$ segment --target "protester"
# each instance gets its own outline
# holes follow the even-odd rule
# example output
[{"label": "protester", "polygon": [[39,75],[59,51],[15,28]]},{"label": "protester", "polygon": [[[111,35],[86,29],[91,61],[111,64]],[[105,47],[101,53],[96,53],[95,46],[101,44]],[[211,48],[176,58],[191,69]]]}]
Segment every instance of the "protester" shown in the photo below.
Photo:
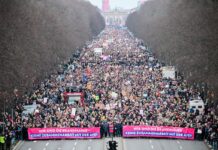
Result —
[{"label": "protester", "polygon": [[[122,136],[122,125],[139,125],[162,126],[185,127],[196,128],[197,137],[199,140],[206,139],[211,139],[211,133],[215,128],[217,133],[217,127],[218,121],[214,113],[216,111],[211,107],[206,107],[203,112],[196,111],[189,109],[188,102],[192,99],[201,96],[199,92],[188,86],[185,80],[177,79],[168,79],[162,78],[161,67],[164,65],[156,59],[154,55],[143,46],[142,41],[135,38],[129,34],[128,30],[119,29],[108,27],[95,39],[88,45],[82,48],[81,51],[77,51],[77,55],[73,55],[69,62],[65,64],[63,68],[57,74],[53,74],[36,88],[31,94],[23,96],[23,103],[16,106],[15,121],[11,121],[11,116],[7,114],[5,117],[8,122],[7,127],[7,131],[16,130],[16,137],[20,139],[23,134],[27,140],[27,128],[43,128],[56,127],[60,128],[69,127],[100,127],[102,136],[106,137],[113,134],[117,136]],[[69,104],[65,94],[71,91],[82,92],[84,95],[84,103],[80,101]],[[23,105],[32,105],[35,101],[37,106],[33,112],[23,115]]]},{"label": "protester", "polygon": [[0,150],[4,150],[5,148],[5,136],[4,135],[0,135]]},{"label": "protester", "polygon": [[12,136],[11,134],[7,134],[6,137],[6,150],[11,150],[11,146]]}]

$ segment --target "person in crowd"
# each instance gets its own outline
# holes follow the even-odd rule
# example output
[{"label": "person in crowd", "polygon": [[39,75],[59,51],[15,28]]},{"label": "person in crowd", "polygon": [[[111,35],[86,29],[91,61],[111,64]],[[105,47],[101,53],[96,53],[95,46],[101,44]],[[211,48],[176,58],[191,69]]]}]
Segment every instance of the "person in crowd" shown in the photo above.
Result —
[{"label": "person in crowd", "polygon": [[6,135],[6,150],[11,150],[11,147],[12,135],[13,134],[9,133]]},{"label": "person in crowd", "polygon": [[[165,65],[158,61],[156,57],[142,45],[142,41],[130,35],[128,30],[117,29],[109,27],[88,45],[81,49],[76,56],[73,55],[69,62],[65,64],[61,71],[51,75],[29,94],[23,95],[22,102],[15,107],[14,121],[9,114],[4,114],[7,121],[7,131],[15,131],[17,139],[27,138],[27,128],[46,128],[55,127],[59,128],[78,127],[100,127],[102,137],[108,137],[112,131],[117,136],[122,136],[122,125],[129,125],[167,126],[196,128],[196,133],[199,140],[212,138],[210,134],[214,134],[211,129],[213,125],[218,124],[217,116],[215,118],[215,109],[211,107],[205,107],[205,111],[199,111],[189,107],[188,104],[191,99],[198,97],[203,94],[190,87],[189,87],[186,81],[181,79],[167,79],[162,77],[161,68]],[[67,95],[70,92],[78,92],[83,93],[84,101],[80,100],[69,103]],[[33,112],[24,113],[24,105],[37,105]]]},{"label": "person in crowd", "polygon": [[5,148],[5,138],[4,134],[1,134],[0,137],[0,150],[4,150]]}]

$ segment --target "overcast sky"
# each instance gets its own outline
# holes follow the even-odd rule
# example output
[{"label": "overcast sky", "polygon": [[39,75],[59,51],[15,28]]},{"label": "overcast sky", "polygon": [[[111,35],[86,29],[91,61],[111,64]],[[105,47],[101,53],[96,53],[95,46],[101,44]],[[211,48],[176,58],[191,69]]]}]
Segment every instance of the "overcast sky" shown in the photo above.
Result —
[{"label": "overcast sky", "polygon": [[[111,9],[118,8],[130,9],[133,8],[137,7],[137,4],[139,0],[110,0],[110,5]],[[102,6],[102,0],[89,0],[93,5],[98,6],[101,10]]]}]

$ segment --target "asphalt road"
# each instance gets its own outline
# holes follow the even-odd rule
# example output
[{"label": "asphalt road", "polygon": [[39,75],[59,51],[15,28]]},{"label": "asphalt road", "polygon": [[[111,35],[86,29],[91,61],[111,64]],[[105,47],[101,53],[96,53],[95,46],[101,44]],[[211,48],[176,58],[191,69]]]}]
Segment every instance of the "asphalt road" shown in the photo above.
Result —
[{"label": "asphalt road", "polygon": [[104,150],[104,140],[58,140],[54,141],[26,141],[20,145],[20,146],[15,149],[18,150]]},{"label": "asphalt road", "polygon": [[[196,141],[174,140],[170,140],[150,139],[129,139],[115,138],[119,145],[118,150],[209,150],[206,145],[202,142]],[[23,142],[15,149],[13,150],[107,150],[107,145],[106,143],[111,139],[107,138],[106,139],[96,140],[58,140],[38,141],[27,141]]]},{"label": "asphalt road", "polygon": [[195,141],[175,140],[169,140],[151,139],[124,139],[123,142],[124,150],[209,150],[206,145],[203,142]]}]

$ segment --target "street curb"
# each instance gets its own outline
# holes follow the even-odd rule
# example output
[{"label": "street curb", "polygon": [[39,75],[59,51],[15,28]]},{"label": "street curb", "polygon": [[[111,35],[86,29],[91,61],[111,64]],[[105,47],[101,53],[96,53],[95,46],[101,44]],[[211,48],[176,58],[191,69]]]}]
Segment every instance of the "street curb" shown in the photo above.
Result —
[{"label": "street curb", "polygon": [[16,149],[21,147],[23,145],[24,141],[19,141],[15,146],[13,149],[13,150],[17,150]]}]

